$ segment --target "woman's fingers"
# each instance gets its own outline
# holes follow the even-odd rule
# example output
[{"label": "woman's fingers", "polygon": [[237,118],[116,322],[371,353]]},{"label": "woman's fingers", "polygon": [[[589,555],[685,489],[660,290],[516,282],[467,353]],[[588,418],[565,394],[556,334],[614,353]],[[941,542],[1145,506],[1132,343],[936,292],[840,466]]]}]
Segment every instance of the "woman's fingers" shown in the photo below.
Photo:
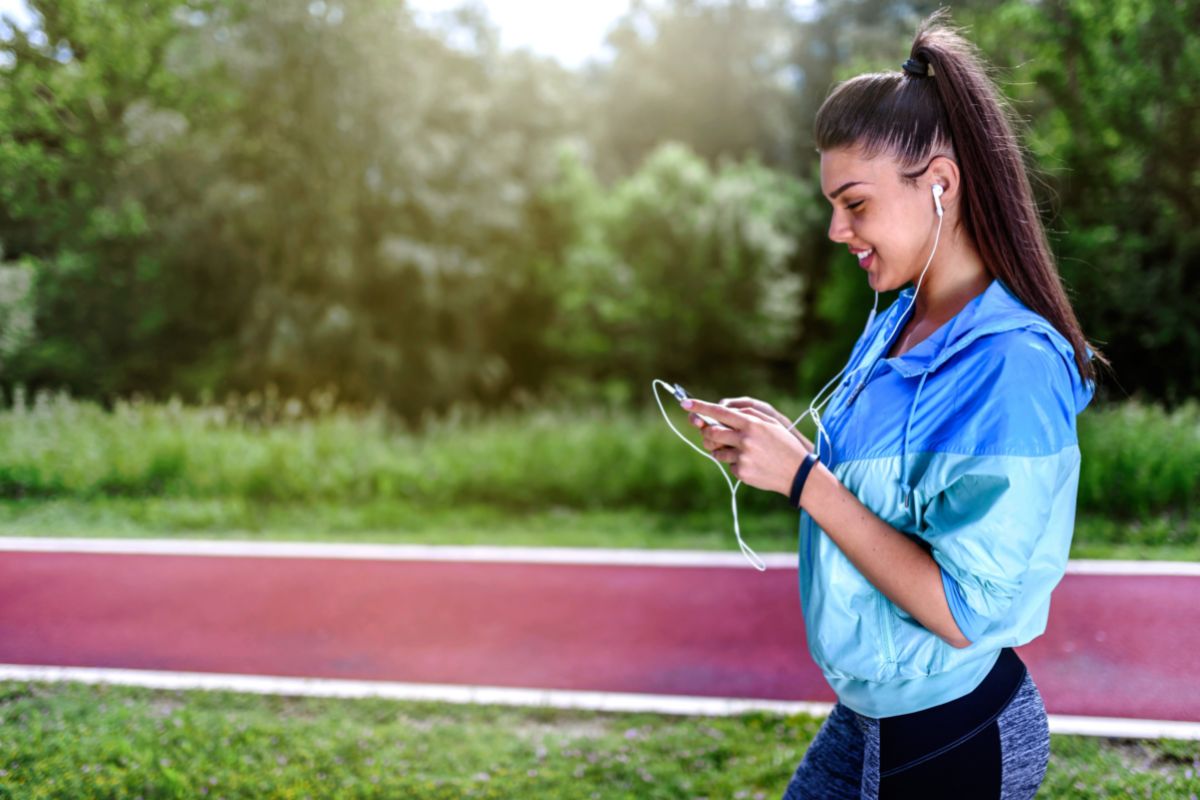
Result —
[{"label": "woman's fingers", "polygon": [[735,447],[720,447],[710,453],[717,461],[729,463],[736,463],[739,452]]},{"label": "woman's fingers", "polygon": [[729,428],[708,426],[704,430],[702,446],[712,454],[722,449],[736,450],[741,440],[741,434]]},{"label": "woman's fingers", "polygon": [[721,400],[720,404],[733,408],[742,409],[752,409],[765,410],[771,407],[769,404],[757,399],[743,396],[738,398],[726,398]]},{"label": "woman's fingers", "polygon": [[769,403],[750,397],[722,399],[721,404],[744,411],[753,409],[764,414],[769,418],[786,426],[791,424],[791,420],[786,417]]},{"label": "woman's fingers", "polygon": [[767,422],[774,424],[778,424],[780,420],[770,414],[754,407],[747,407],[742,410],[746,413],[759,418]]}]

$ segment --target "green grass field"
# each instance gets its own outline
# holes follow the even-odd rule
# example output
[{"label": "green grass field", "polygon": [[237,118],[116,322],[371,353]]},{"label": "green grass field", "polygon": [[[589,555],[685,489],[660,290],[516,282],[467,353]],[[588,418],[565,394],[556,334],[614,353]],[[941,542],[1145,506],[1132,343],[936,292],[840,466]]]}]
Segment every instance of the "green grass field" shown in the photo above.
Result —
[{"label": "green grass field", "polygon": [[[118,687],[0,682],[0,798],[334,798],[663,798],[778,798],[820,724],[820,718],[754,713],[731,717],[684,717],[387,701],[268,697],[221,692],[177,692]],[[1039,798],[1193,798],[1200,789],[1200,744],[1195,742],[1114,740],[1054,735],[1050,767]]]},{"label": "green grass field", "polygon": [[[119,403],[113,412],[63,396],[43,393],[0,412],[0,535],[255,537],[273,539],[720,549],[735,547],[725,470],[678,441],[652,404],[638,413],[607,408],[541,408],[484,415],[458,408],[412,432],[387,415],[328,409],[307,417],[298,403],[189,407],[179,404]],[[1169,411],[1136,403],[1088,410],[1078,419],[1082,460],[1074,557],[1196,559],[1200,551],[1200,470],[1200,402]],[[737,494],[744,538],[757,550],[787,551],[795,547],[796,516],[782,496],[742,486]],[[693,442],[700,438],[673,407],[673,419]]]},{"label": "green grass field", "polygon": [[[729,496],[717,464],[679,442],[650,401],[637,413],[597,407],[498,412],[490,417],[455,411],[413,433],[385,415],[333,411],[313,417],[279,415],[265,424],[222,406],[196,408],[173,404],[122,403],[110,414],[93,404],[59,396],[40,395],[34,403],[0,411],[0,500],[137,498],[226,499],[253,503],[322,504],[406,503],[427,510],[450,509],[466,503],[524,514],[557,507],[579,510],[637,509],[664,514],[703,512]],[[1099,516],[1126,523],[1168,516],[1190,534],[1200,492],[1200,403],[1192,402],[1171,412],[1134,403],[1086,411],[1079,419],[1079,440],[1083,456],[1078,501],[1080,516]],[[741,487],[739,505],[751,512],[780,509],[783,496]],[[700,440],[680,409],[672,407],[673,421],[694,441]]]}]

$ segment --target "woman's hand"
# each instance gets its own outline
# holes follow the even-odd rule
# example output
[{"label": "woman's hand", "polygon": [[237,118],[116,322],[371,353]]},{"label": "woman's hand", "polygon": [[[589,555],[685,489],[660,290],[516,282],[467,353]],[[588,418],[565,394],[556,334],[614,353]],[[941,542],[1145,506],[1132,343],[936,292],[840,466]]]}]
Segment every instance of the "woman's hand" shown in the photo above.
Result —
[{"label": "woman's hand", "polygon": [[789,495],[796,471],[811,448],[797,435],[786,429],[790,421],[781,422],[768,412],[749,405],[736,409],[723,405],[690,399],[681,403],[685,409],[708,416],[721,423],[721,427],[704,426],[703,445],[716,460],[731,464],[731,473],[739,480],[757,488]]},{"label": "woman's hand", "polygon": [[[719,405],[731,408],[742,410],[752,409],[768,416],[776,420],[785,428],[791,427],[792,421],[768,403],[751,397],[723,398]],[[790,432],[805,446],[806,451],[814,449],[814,444],[795,428],[790,428]],[[689,415],[689,422],[703,430],[706,426],[694,413]]]}]

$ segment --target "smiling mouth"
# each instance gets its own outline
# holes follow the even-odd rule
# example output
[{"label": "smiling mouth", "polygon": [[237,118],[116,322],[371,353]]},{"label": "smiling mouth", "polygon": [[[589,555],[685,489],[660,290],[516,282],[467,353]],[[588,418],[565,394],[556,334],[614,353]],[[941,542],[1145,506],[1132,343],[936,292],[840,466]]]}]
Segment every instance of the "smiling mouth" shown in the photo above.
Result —
[{"label": "smiling mouth", "polygon": [[874,258],[874,248],[869,249],[855,254],[861,267],[868,268],[873,264]]}]

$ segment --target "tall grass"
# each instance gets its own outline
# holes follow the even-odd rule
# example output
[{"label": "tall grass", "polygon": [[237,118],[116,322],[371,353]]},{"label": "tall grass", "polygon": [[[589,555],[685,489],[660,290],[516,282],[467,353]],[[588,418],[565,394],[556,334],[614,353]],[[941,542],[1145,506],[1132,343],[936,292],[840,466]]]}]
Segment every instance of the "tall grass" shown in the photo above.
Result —
[{"label": "tall grass", "polygon": [[[678,441],[653,404],[637,413],[607,407],[530,409],[485,415],[477,411],[456,412],[411,431],[379,409],[367,412],[333,408],[317,413],[281,413],[265,425],[226,405],[191,406],[122,401],[112,411],[60,394],[41,393],[30,402],[19,396],[0,415],[0,498],[184,497],[189,498],[239,498],[254,502],[362,502],[395,499],[432,508],[481,503],[518,512],[557,506],[578,509],[642,508],[673,513],[711,508],[713,492],[727,487],[716,464]],[[1169,413],[1156,406],[1133,403],[1085,411],[1078,423],[1083,462],[1079,493],[1079,511],[1130,520],[1162,515],[1193,516],[1200,491],[1200,404],[1192,402]],[[783,497],[741,487],[738,506],[760,511],[780,508]],[[667,411],[683,434],[698,444],[700,435],[687,426],[684,413],[671,404]]]},{"label": "tall grass", "polygon": [[1087,411],[1079,419],[1079,439],[1083,459],[1079,488],[1079,505],[1082,509],[1123,519],[1138,519],[1167,511],[1190,517],[1200,511],[1200,402],[1191,400],[1169,413],[1156,406],[1133,402]]}]

